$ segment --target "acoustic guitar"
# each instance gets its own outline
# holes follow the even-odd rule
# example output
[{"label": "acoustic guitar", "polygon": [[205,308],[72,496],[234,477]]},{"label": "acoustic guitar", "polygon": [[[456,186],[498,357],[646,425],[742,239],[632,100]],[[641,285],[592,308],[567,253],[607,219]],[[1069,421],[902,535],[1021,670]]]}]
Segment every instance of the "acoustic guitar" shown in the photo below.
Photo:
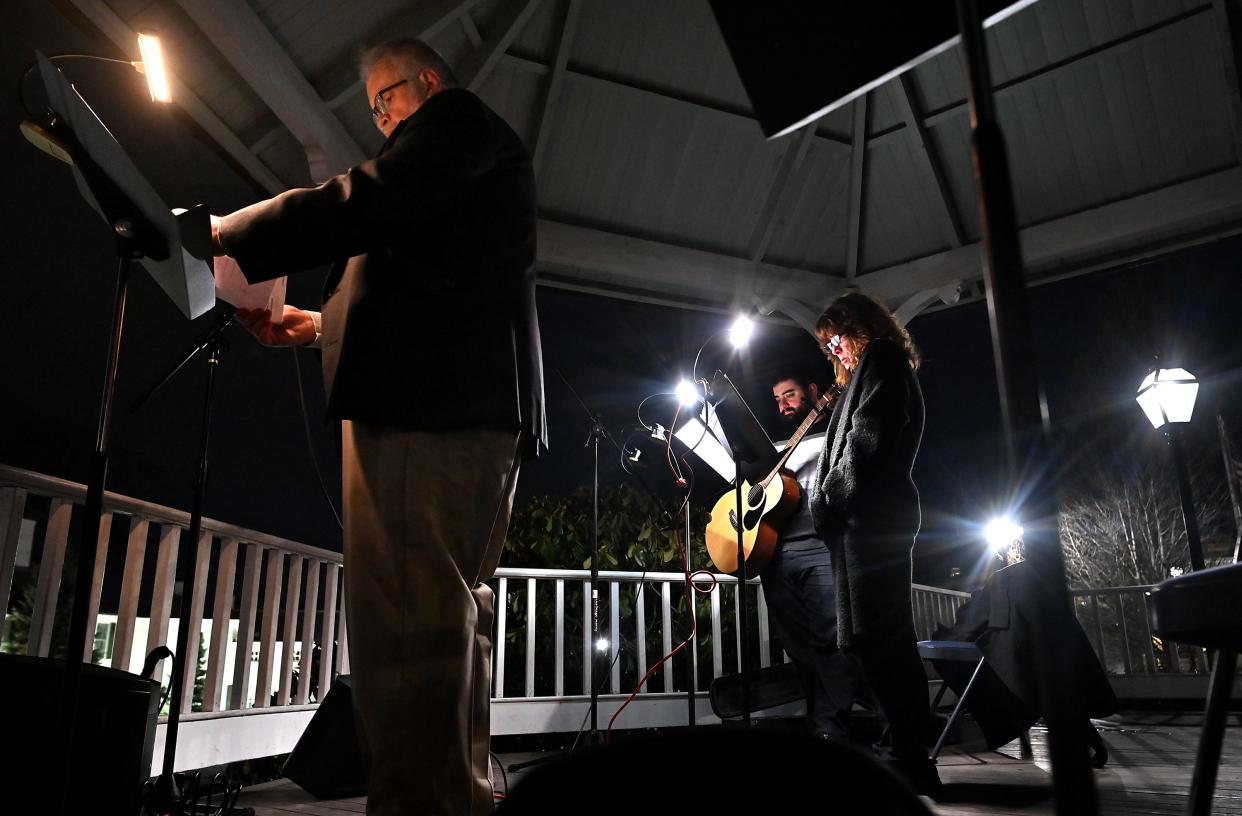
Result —
[{"label": "acoustic guitar", "polygon": [[[785,468],[785,464],[812,425],[819,419],[823,411],[834,399],[836,393],[829,391],[822,396],[792,436],[777,463],[764,479],[753,485],[745,480],[742,484],[742,528],[743,550],[748,576],[753,576],[765,567],[774,553],[778,537],[777,528],[796,508],[801,496],[801,489],[793,473]],[[716,502],[705,532],[706,546],[712,563],[719,572],[734,574],[738,573],[738,526],[736,493],[730,490]]]}]

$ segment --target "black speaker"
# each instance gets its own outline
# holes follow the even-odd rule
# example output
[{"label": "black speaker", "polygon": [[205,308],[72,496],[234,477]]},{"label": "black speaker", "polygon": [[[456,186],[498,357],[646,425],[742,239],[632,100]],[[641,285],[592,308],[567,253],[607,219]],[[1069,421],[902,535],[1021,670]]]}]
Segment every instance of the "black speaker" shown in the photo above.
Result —
[{"label": "black speaker", "polygon": [[556,760],[522,773],[497,810],[497,816],[576,816],[595,814],[751,812],[820,813],[864,813],[870,816],[932,816],[908,784],[868,753],[841,743],[777,733],[700,727],[688,733],[630,737],[619,743],[563,755]]},{"label": "black speaker", "polygon": [[366,794],[367,774],[355,727],[352,703],[352,686],[348,675],[338,676],[286,761],[283,770],[284,776],[317,798],[342,798]]},{"label": "black speaker", "polygon": [[[68,810],[73,813],[138,813],[142,785],[150,776],[160,685],[128,672],[96,665],[83,666],[78,700]],[[62,741],[57,722],[65,662],[46,658],[0,654],[0,718],[6,758],[0,764],[0,787],[7,802],[40,802],[36,810],[55,810],[61,792],[52,785],[58,780]]]}]

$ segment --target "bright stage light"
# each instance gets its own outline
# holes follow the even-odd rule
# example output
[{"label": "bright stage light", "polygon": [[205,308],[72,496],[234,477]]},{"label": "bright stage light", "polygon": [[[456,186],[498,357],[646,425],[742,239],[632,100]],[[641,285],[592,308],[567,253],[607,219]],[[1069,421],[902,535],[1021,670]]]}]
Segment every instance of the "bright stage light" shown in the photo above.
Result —
[{"label": "bright stage light", "polygon": [[744,315],[739,315],[735,320],[729,331],[729,337],[730,341],[735,348],[742,348],[746,346],[752,336],[754,329],[754,322]]},{"label": "bright stage light", "polygon": [[693,383],[688,380],[683,379],[677,385],[675,391],[676,397],[683,406],[690,407],[696,404],[700,397],[698,387]]},{"label": "bright stage light", "polygon": [[991,520],[984,527],[984,537],[991,549],[998,554],[1003,554],[1016,541],[1022,539],[1024,529],[1008,516],[1003,516]]},{"label": "bright stage light", "polygon": [[142,63],[135,63],[135,67],[146,76],[149,88],[153,101],[167,103],[172,101],[171,90],[166,71],[159,36],[143,32],[138,35],[139,47],[142,58]]},{"label": "bright stage light", "polygon": [[600,652],[604,652],[608,651],[609,646],[609,642],[607,638],[601,636],[597,640],[595,644],[596,649]]}]

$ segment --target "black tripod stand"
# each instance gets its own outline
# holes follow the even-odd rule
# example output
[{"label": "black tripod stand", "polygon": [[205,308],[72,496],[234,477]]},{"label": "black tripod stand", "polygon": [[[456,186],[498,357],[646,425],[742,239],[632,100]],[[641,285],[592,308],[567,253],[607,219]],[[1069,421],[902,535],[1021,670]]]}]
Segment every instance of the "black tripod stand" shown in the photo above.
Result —
[{"label": "black tripod stand", "polygon": [[[180,603],[180,619],[170,681],[171,699],[167,723],[162,770],[145,797],[142,812],[148,816],[191,816],[196,813],[197,785],[195,778],[184,791],[174,772],[179,722],[185,691],[185,672],[190,631],[187,619],[188,599],[184,594],[195,584],[196,558],[179,558],[177,584],[183,588]],[[233,314],[220,314],[216,325],[199,339],[185,356],[164,377],[141,396],[130,408],[135,413],[157,392],[196,357],[206,355],[206,384],[201,413],[200,439],[193,480],[193,492],[188,535],[189,546],[194,547],[201,534],[203,501],[206,487],[212,406],[216,377],[223,355],[230,348],[223,331],[235,320]],[[219,810],[212,808],[211,813],[254,814],[252,809],[232,809],[240,788],[230,790],[226,784],[223,802]]]},{"label": "black tripod stand", "polygon": [[[600,634],[599,619],[598,563],[599,559],[599,441],[605,440],[623,457],[624,451],[596,413],[592,411],[559,369],[558,374],[592,423],[583,447],[592,447],[593,465],[592,498],[592,540],[589,583],[591,611],[591,652],[588,682],[590,688],[588,748],[599,747],[601,740],[598,725],[598,693],[604,681],[604,670],[610,665],[603,657],[603,651],[598,646]],[[514,772],[549,761],[552,757],[541,757],[536,759],[507,766],[507,771]],[[662,502],[658,495],[638,474],[632,474],[659,506]],[[690,684],[690,724],[694,725],[694,686]],[[664,520],[669,528],[674,523],[671,516],[665,511]],[[687,502],[686,531],[688,548],[689,524],[689,507]]]}]

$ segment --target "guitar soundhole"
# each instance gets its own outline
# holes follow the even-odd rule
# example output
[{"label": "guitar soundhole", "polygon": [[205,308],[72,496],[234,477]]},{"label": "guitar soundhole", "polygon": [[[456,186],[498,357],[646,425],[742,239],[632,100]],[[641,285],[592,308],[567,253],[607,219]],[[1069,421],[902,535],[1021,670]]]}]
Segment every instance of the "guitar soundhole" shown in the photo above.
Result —
[{"label": "guitar soundhole", "polygon": [[748,505],[753,507],[756,506],[762,502],[764,495],[764,491],[762,485],[753,485],[748,495]]}]

